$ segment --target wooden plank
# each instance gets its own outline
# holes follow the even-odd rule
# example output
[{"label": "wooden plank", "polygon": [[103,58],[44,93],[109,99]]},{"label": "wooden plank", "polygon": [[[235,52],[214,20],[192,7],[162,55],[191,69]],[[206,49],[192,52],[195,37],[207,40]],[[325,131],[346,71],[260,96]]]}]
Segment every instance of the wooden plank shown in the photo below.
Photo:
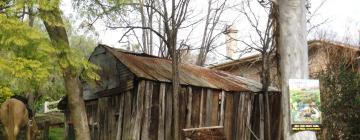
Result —
[{"label": "wooden plank", "polygon": [[165,118],[165,140],[169,140],[173,139],[172,136],[172,125],[173,127],[172,122],[172,104],[173,106],[172,101],[172,88],[170,84],[166,84],[166,91],[165,95],[166,99],[166,103]]},{"label": "wooden plank", "polygon": [[206,115],[206,94],[207,96],[205,89],[202,88],[201,91],[200,106],[200,115],[199,120],[200,118],[199,122],[199,126],[202,127],[205,125]]},{"label": "wooden plank", "polygon": [[[136,98],[136,110],[134,115],[135,115],[133,132],[131,137],[127,139],[137,140],[140,140],[141,134],[141,127],[143,116],[144,105],[145,95],[145,89],[146,85],[144,80],[140,80],[137,87]],[[124,139],[122,140],[128,140],[126,139],[122,138]]]},{"label": "wooden plank", "polygon": [[193,96],[192,103],[191,120],[191,124],[192,124],[191,126],[195,128],[196,127],[200,127],[200,106],[201,102],[200,104],[201,96],[201,88],[197,88],[193,87],[192,92]]},{"label": "wooden plank", "polygon": [[142,126],[141,131],[141,140],[148,140],[150,139],[150,135],[149,133],[150,129],[151,117],[151,104],[152,100],[153,84],[151,81],[146,81],[145,98],[144,114]]},{"label": "wooden plank", "polygon": [[204,125],[208,127],[211,126],[212,114],[212,109],[213,105],[212,107],[213,102],[212,97],[213,99],[212,93],[213,95],[212,89],[207,89],[206,92],[206,99],[205,103],[206,101],[205,114],[205,122],[204,120],[205,124]]},{"label": "wooden plank", "polygon": [[236,93],[234,93],[233,96],[233,116],[232,125],[233,123],[232,132],[232,138],[235,139],[239,139],[238,135],[240,134],[239,129],[242,129],[240,128],[239,128],[238,124],[240,120],[238,119],[239,115],[239,113],[241,113],[239,109],[242,108],[239,105],[240,94]]},{"label": "wooden plank", "polygon": [[150,121],[151,119],[150,126],[150,132],[149,130],[150,138],[152,140],[156,140],[158,139],[158,135],[159,117],[159,112],[160,108],[159,105],[159,101],[160,83],[158,82],[153,82],[153,87],[151,106],[151,116]]},{"label": "wooden plank", "polygon": [[166,110],[165,105],[165,100],[166,102],[165,97],[166,97],[165,94],[166,87],[165,83],[161,83],[160,85],[159,100],[159,118],[158,135],[158,140],[165,140],[165,108]]},{"label": "wooden plank", "polygon": [[192,106],[192,95],[193,97],[192,91],[192,87],[190,86],[188,86],[188,92],[187,99],[188,97],[187,102],[187,107],[186,122],[186,128],[190,128],[191,126],[191,122]]},{"label": "wooden plank", "polygon": [[222,126],[216,126],[214,127],[205,127],[195,128],[183,129],[183,132],[186,138],[193,140],[225,140],[224,131],[224,130]]},{"label": "wooden plank", "polygon": [[124,111],[123,126],[122,139],[130,139],[131,137],[131,131],[132,133],[131,126],[131,114],[130,116],[131,112],[132,104],[131,99],[132,97],[131,92],[125,92],[124,99]]},{"label": "wooden plank", "polygon": [[[249,94],[248,96],[247,107],[248,105],[247,109],[247,113],[246,124],[244,125],[249,126],[250,126],[250,123],[252,115],[251,116],[252,108],[252,104],[254,95],[253,94]],[[247,129],[246,133],[247,138],[251,138],[251,132]]]},{"label": "wooden plank", "polygon": [[218,126],[219,124],[219,113],[220,115],[219,108],[219,101],[220,91],[213,91],[212,98],[211,116],[211,124],[209,125],[214,126]]},{"label": "wooden plank", "polygon": [[107,124],[108,126],[107,121],[107,98],[100,98],[98,103],[99,117],[99,126],[98,124],[99,128],[99,139],[101,140],[105,140],[107,139],[106,135],[107,129]]},{"label": "wooden plank", "polygon": [[[238,93],[236,94],[237,96],[237,104],[236,102],[237,107],[236,126],[237,124],[236,128],[237,128],[236,134],[236,138],[238,139],[242,139],[246,138],[244,136],[243,130],[246,130],[244,126],[243,128],[243,120],[245,120],[244,113],[245,115],[244,110],[245,107],[244,104],[245,101],[244,96],[246,94],[242,93]],[[235,102],[234,103],[235,105]]]},{"label": "wooden plank", "polygon": [[118,116],[117,123],[117,127],[116,140],[121,140],[122,132],[123,128],[122,124],[123,125],[124,108],[124,93],[122,93],[121,95],[120,93],[119,105]]},{"label": "wooden plank", "polygon": [[100,103],[100,99],[97,100],[97,104],[96,111],[97,109],[96,114],[96,116],[95,121],[96,119],[95,123],[96,121],[96,130],[93,131],[96,131],[95,139],[99,139],[98,140],[100,139],[100,108],[99,110]]},{"label": "wooden plank", "polygon": [[242,100],[242,104],[241,102],[242,106],[241,108],[242,112],[241,121],[240,125],[243,129],[241,130],[242,136],[243,138],[247,138],[247,130],[249,130],[244,128],[246,128],[246,124],[248,115],[247,113],[248,107],[247,101],[248,103],[248,93],[241,93],[243,99]]},{"label": "wooden plank", "polygon": [[[186,126],[186,115],[187,101],[188,103],[187,98],[188,92],[186,87],[185,86],[181,86],[180,90],[179,99],[179,124],[180,130],[185,128]],[[184,135],[180,132],[180,138],[181,140],[184,139]]]},{"label": "wooden plank", "polygon": [[225,93],[225,108],[224,125],[224,129],[225,135],[227,140],[232,140],[232,135],[233,131],[232,127],[233,125],[233,115],[234,111],[233,106],[233,94],[229,93]]},{"label": "wooden plank", "polygon": [[114,97],[108,97],[108,101],[107,106],[108,110],[107,114],[108,112],[107,121],[108,119],[107,124],[108,124],[107,129],[108,129],[107,134],[108,132],[107,137],[109,139],[115,139],[116,137],[116,131],[117,133],[115,125],[116,123],[116,116],[115,116],[117,111],[116,102],[116,96],[112,96]]},{"label": "wooden plank", "polygon": [[224,126],[224,118],[225,104],[225,92],[223,89],[221,92],[221,100],[220,115],[220,125],[219,123],[220,126]]}]

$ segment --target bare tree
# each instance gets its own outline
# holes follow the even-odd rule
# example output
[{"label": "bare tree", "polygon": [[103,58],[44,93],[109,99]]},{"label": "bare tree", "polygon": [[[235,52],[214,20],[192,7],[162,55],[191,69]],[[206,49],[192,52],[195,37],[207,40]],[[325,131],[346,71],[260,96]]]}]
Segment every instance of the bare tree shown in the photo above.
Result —
[{"label": "bare tree", "polygon": [[[125,22],[125,24],[117,23],[119,25],[113,25],[114,21],[109,21],[108,28],[113,29],[125,29],[127,30],[123,36],[126,36],[127,33],[136,29],[141,29],[143,32],[142,45],[143,43],[144,52],[152,52],[152,47],[148,47],[152,45],[152,39],[151,34],[154,34],[159,37],[166,47],[167,52],[172,60],[172,81],[173,99],[174,135],[174,139],[177,140],[181,139],[179,123],[179,86],[180,86],[178,65],[179,63],[179,47],[187,46],[183,40],[179,45],[178,42],[178,32],[181,27],[187,16],[188,8],[190,0],[177,0],[165,1],[167,0],[157,1],[152,0],[142,1],[142,0],[137,3],[125,3],[122,5],[127,5],[134,6],[139,9],[141,18],[141,25],[139,25],[128,23],[124,20],[119,21],[121,22]],[[108,19],[111,19],[112,14],[107,14],[112,10],[111,6],[109,7],[105,4],[97,2],[97,4],[103,12],[96,16],[97,17],[103,16]],[[152,26],[152,17],[159,17],[160,21],[159,27]],[[121,14],[125,14],[119,11],[115,11]],[[146,12],[148,15],[144,16]]]},{"label": "bare tree", "polygon": [[[262,84],[262,92],[259,96],[260,119],[259,126],[259,139],[262,140],[267,139],[271,140],[270,113],[269,94],[268,90],[271,84],[270,74],[276,49],[277,41],[278,30],[277,17],[277,6],[273,2],[269,1],[257,1],[260,5],[265,11],[268,16],[265,22],[261,22],[259,16],[254,11],[251,4],[251,0],[246,0],[241,3],[238,11],[243,15],[249,23],[255,34],[249,34],[249,41],[242,40],[238,40],[246,46],[245,50],[254,50],[260,53],[261,59],[260,77],[260,81]],[[264,126],[266,121],[266,127]]]},{"label": "bare tree", "polygon": [[[208,0],[207,15],[206,13],[205,24],[202,39],[198,56],[196,60],[196,65],[203,66],[205,63],[207,56],[207,55],[213,46],[212,46],[214,42],[220,35],[220,33],[216,35],[214,31],[219,24],[219,21],[226,7],[227,0],[221,1],[221,2],[218,0]],[[218,5],[217,7],[213,7],[214,3],[217,3]]]}]

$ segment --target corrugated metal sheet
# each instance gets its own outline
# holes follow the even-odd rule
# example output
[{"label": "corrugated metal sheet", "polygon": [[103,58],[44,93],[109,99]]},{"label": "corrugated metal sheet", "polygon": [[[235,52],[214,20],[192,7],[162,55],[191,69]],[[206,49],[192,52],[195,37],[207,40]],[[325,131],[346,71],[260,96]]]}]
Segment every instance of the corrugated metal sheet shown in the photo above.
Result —
[{"label": "corrugated metal sheet", "polygon": [[[183,85],[191,85],[201,87],[205,87],[217,89],[222,89],[226,91],[240,91],[257,92],[261,91],[261,84],[252,80],[230,74],[222,71],[214,70],[189,64],[183,64],[183,63],[179,65],[179,69],[180,83]],[[111,53],[122,63],[128,67],[130,71],[134,73],[138,77],[144,78],[146,79],[164,82],[171,82],[172,76],[172,72],[171,61],[166,59],[158,58],[153,56],[131,53],[118,49],[111,48],[102,44],[97,47],[103,47]],[[269,91],[279,91],[275,88],[271,87]]]}]

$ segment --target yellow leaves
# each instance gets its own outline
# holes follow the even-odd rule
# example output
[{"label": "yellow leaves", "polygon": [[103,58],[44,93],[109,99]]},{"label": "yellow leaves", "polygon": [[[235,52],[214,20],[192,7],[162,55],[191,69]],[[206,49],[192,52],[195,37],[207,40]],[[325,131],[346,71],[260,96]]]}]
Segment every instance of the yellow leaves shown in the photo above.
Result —
[{"label": "yellow leaves", "polygon": [[41,44],[41,47],[47,47],[51,46],[51,45],[48,40],[46,35],[36,29],[31,27],[26,24],[19,21],[18,19],[14,18],[7,17],[3,15],[0,14],[0,43],[1,47],[0,49],[10,49],[18,47],[36,47],[37,44]]},{"label": "yellow leaves", "polygon": [[[10,60],[9,60],[7,64],[8,68],[7,67],[8,73],[9,75],[10,73],[13,77],[25,80],[40,82],[47,79],[46,78],[49,76],[48,68],[45,66],[39,61],[35,60],[31,60],[22,58],[14,58]],[[0,61],[0,62],[4,63],[4,61]]]},{"label": "yellow leaves", "polygon": [[43,21],[46,21],[46,25],[47,24],[54,26],[59,26],[63,27],[64,25],[64,24],[61,19],[60,21],[59,18],[60,16],[61,18],[61,12],[59,8],[58,8],[60,1],[58,0],[39,0],[39,12],[40,16]]},{"label": "yellow leaves", "polygon": [[8,87],[0,86],[0,104],[4,102],[5,100],[10,98],[13,94],[11,91],[12,90]]},{"label": "yellow leaves", "polygon": [[24,46],[28,45],[29,42],[23,38],[16,38],[18,39],[13,39],[13,43],[18,46]]},{"label": "yellow leaves", "polygon": [[69,48],[63,48],[61,56],[59,59],[59,64],[62,69],[71,69],[75,75],[79,75],[80,72],[81,74],[81,76],[88,81],[93,80],[98,80],[101,78],[100,77],[97,73],[97,72],[99,69],[99,67],[87,61],[81,54],[78,50]]},{"label": "yellow leaves", "polygon": [[39,8],[41,8],[41,9],[49,11],[53,9],[54,8],[55,8],[59,5],[60,1],[61,0],[38,0]]}]

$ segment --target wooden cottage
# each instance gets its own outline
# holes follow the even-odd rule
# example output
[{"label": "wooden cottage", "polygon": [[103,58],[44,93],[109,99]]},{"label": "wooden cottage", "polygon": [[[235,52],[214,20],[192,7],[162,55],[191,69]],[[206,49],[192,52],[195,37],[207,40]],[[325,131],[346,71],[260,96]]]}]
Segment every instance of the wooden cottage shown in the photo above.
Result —
[{"label": "wooden cottage", "polygon": [[[167,140],[173,139],[174,127],[172,113],[173,115],[173,104],[171,78],[171,61],[166,59],[156,57],[145,54],[132,53],[122,50],[116,49],[103,45],[98,45],[88,60],[96,64],[101,67],[101,80],[94,85],[89,85],[83,82],[83,97],[86,102],[86,106],[92,139],[97,140]],[[181,87],[179,91],[180,129],[216,126],[222,128],[227,140],[244,140],[253,139],[258,134],[259,110],[258,104],[261,93],[261,84],[248,79],[232,75],[222,71],[212,70],[205,68],[188,64],[179,64],[179,71]],[[281,127],[279,126],[280,106],[280,95],[275,88],[270,88],[271,96],[270,95],[271,126],[272,130],[276,130]],[[274,137],[279,137],[277,130],[270,134]]]}]

